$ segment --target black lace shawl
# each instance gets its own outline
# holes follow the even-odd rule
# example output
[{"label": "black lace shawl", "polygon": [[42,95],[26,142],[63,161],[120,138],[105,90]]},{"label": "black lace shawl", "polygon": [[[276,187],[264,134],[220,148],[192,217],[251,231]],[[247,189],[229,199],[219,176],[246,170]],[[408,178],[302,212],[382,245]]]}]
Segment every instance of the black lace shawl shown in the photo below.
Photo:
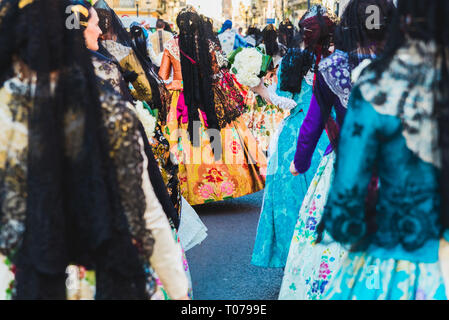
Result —
[{"label": "black lace shawl", "polygon": [[99,25],[102,30],[103,34],[109,34],[117,38],[114,40],[125,46],[130,47],[133,49],[143,69],[152,89],[152,101],[148,101],[151,108],[159,110],[159,119],[164,125],[168,113],[167,106],[167,102],[162,98],[168,95],[168,91],[157,73],[155,67],[148,56],[138,49],[135,42],[131,38],[129,34],[126,30],[121,21],[114,11],[104,0],[100,0],[95,3],[94,7],[99,17]]},{"label": "black lace shawl", "polygon": [[[212,60],[209,40],[203,32],[203,20],[196,12],[189,8],[180,11],[176,21],[179,28],[179,43],[183,81],[183,85],[185,102],[188,108],[188,130],[191,140],[195,146],[199,146],[199,139],[194,139],[194,122],[200,121],[199,114],[199,108],[205,112],[209,129],[221,130],[220,129],[215,109],[214,95],[212,86],[213,82]],[[200,136],[197,132],[195,136]]]},{"label": "black lace shawl", "polygon": [[[18,241],[0,248],[2,253],[9,256],[16,266],[14,299],[65,299],[65,271],[68,264],[79,264],[96,271],[97,299],[148,299],[145,286],[147,278],[143,266],[152,254],[153,239],[150,231],[145,229],[143,215],[145,207],[139,195],[135,195],[136,201],[123,201],[120,175],[124,174],[117,161],[120,157],[111,157],[110,133],[112,126],[105,128],[103,106],[112,98],[107,88],[100,89],[103,94],[100,100],[89,52],[85,48],[82,30],[66,28],[66,9],[71,3],[64,0],[37,0],[31,1],[4,0],[0,4],[0,86],[13,74],[11,68],[13,60],[20,61],[28,72],[22,75],[29,81],[35,80],[33,95],[29,86],[27,92],[20,92],[17,107],[31,105],[28,121],[28,152],[26,164],[26,205],[22,221],[14,221],[25,226],[23,230],[15,230]],[[2,226],[13,218],[10,214],[13,210],[2,210],[1,215]],[[129,140],[136,136],[134,119],[127,117],[130,133]],[[4,194],[8,185],[0,174],[0,194]],[[4,208],[9,204],[0,196],[0,207]],[[123,110],[118,101],[114,106],[119,110]]]},{"label": "black lace shawl", "polygon": [[[167,217],[173,224],[176,229],[179,229],[180,218],[167,191],[167,187],[165,184],[157,163],[146,134],[142,124],[139,122],[139,130],[144,141],[144,150],[148,159],[148,165],[147,170],[156,195]],[[91,51],[91,53],[94,58],[104,62],[104,64],[109,64],[118,69],[123,76],[123,71],[116,59],[107,52],[105,52],[109,57],[103,55],[97,52]],[[118,79],[121,94],[123,99],[133,103],[133,99],[125,83],[124,79]]]}]

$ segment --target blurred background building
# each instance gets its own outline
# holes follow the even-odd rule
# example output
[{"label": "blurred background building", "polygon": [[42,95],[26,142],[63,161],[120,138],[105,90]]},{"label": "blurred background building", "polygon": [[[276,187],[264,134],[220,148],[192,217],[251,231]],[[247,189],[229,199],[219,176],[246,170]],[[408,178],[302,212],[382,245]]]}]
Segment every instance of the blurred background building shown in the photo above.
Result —
[{"label": "blurred background building", "polygon": [[195,6],[199,11],[213,18],[218,26],[226,19],[232,19],[235,28],[241,27],[245,30],[252,25],[256,25],[261,28],[270,23],[277,25],[282,21],[287,18],[296,26],[300,18],[311,5],[320,4],[327,6],[331,11],[340,16],[347,4],[351,0],[106,0],[121,18],[127,19],[144,18],[161,18],[174,24],[178,12],[184,7],[189,4]]}]

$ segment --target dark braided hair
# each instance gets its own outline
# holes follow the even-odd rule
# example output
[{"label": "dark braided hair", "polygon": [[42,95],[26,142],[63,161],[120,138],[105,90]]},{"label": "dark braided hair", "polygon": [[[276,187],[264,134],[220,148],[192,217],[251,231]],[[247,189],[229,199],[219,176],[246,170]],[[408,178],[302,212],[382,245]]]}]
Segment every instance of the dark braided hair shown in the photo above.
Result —
[{"label": "dark braided hair", "polygon": [[[190,136],[190,140],[196,145],[200,141],[193,141],[193,125],[194,121],[200,121],[199,114],[199,109],[204,111],[207,118],[208,128],[220,130],[215,109],[214,94],[212,88],[213,79],[212,60],[209,48],[209,39],[202,33],[203,29],[203,20],[197,12],[192,7],[187,7],[179,13],[176,20],[179,30],[179,42],[184,94],[185,102],[188,108],[188,131]],[[213,141],[211,136],[211,143]]]},{"label": "dark braided hair", "polygon": [[[349,53],[352,64],[357,65],[357,52],[366,55],[370,54],[371,49],[375,54],[379,54],[383,49],[388,27],[393,17],[395,11],[395,7],[392,1],[388,0],[351,0],[345,9],[339,25],[336,29],[334,38],[336,49]],[[372,12],[368,10],[370,6],[374,6],[380,10],[380,25],[371,29],[367,27],[367,21],[372,17]]]},{"label": "dark braided hair", "polygon": [[[318,71],[316,62],[319,55],[326,57],[329,55],[329,48],[332,38],[335,25],[333,21],[325,14],[326,10],[321,6],[317,5],[308,10],[301,19],[299,24],[300,31],[299,36],[282,60],[282,75],[280,81],[280,86],[281,90],[293,93],[300,93],[302,88],[302,82],[307,73],[314,68],[314,72]],[[305,50],[300,49],[300,42],[304,42]]]},{"label": "dark braided hair", "polygon": [[281,43],[288,48],[291,47],[294,36],[294,31],[295,33],[294,27],[290,20],[286,19],[287,20],[282,21],[279,26],[279,32],[278,30],[279,36],[279,42]]}]

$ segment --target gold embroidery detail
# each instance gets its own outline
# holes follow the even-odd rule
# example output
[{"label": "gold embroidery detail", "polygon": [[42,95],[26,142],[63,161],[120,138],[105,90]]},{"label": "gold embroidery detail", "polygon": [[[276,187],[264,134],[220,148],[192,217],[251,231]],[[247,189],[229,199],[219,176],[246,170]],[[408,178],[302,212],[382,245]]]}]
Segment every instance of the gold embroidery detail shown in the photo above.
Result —
[{"label": "gold embroidery detail", "polygon": [[[78,12],[82,14],[83,16],[87,18],[89,16],[89,12],[88,9],[81,5],[74,5],[71,9],[72,12]],[[27,0],[23,0],[21,1],[25,1]]]},{"label": "gold embroidery detail", "polygon": [[20,10],[21,9],[22,9],[33,2],[35,1],[33,0],[21,0],[18,5]]}]

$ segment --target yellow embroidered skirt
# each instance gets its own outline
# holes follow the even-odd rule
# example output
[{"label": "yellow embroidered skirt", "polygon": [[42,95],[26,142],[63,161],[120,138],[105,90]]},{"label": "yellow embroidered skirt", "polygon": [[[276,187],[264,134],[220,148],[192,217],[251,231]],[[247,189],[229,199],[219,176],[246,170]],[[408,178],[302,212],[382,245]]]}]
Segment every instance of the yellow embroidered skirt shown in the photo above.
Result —
[{"label": "yellow embroidered skirt", "polygon": [[181,186],[181,192],[185,199],[192,205],[196,205],[239,197],[260,191],[264,188],[267,163],[266,157],[261,150],[259,145],[241,117],[236,119],[220,131],[221,145],[221,156],[219,160],[215,158],[203,118],[200,112],[199,136],[200,142],[199,147],[194,147],[189,139],[187,131],[188,123],[178,118],[177,109],[178,101],[181,91],[173,91],[172,100],[164,133],[170,142],[171,152],[176,157],[179,164],[179,178]]}]

